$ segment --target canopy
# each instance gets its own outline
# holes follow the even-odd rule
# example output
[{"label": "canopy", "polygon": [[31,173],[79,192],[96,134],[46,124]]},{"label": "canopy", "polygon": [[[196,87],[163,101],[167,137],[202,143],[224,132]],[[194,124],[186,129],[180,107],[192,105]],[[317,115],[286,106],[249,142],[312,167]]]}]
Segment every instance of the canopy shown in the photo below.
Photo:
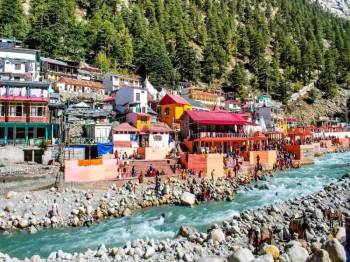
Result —
[{"label": "canopy", "polygon": [[134,127],[129,124],[130,123],[125,122],[121,124],[120,124],[112,129],[114,130],[112,131],[117,132],[131,132],[136,133],[138,130]]},{"label": "canopy", "polygon": [[248,125],[249,123],[242,117],[238,114],[232,113],[231,112],[213,111],[208,112],[202,111],[188,111],[187,109],[186,113],[190,118],[192,121],[202,125]]},{"label": "canopy", "polygon": [[111,143],[97,143],[97,146],[98,156],[102,156],[106,154],[113,154],[113,144]]}]

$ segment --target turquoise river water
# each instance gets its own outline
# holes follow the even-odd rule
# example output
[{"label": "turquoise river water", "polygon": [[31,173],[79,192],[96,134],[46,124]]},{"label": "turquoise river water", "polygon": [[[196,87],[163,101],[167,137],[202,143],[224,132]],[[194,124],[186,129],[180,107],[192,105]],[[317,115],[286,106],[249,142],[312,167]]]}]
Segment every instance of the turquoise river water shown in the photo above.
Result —
[{"label": "turquoise river water", "polygon": [[[38,254],[43,257],[47,256],[53,251],[62,250],[66,252],[83,252],[89,249],[96,249],[100,244],[104,244],[108,247],[124,245],[125,241],[148,238],[161,239],[174,237],[181,225],[190,225],[202,231],[206,230],[210,224],[229,218],[235,213],[268,205],[315,192],[321,189],[323,185],[334,181],[350,170],[350,152],[325,155],[317,159],[315,164],[284,172],[280,172],[275,176],[265,181],[257,182],[268,185],[269,190],[260,190],[251,186],[247,189],[242,187],[232,202],[215,202],[205,203],[192,208],[176,206],[171,206],[152,208],[138,212],[133,217],[116,218],[103,221],[91,227],[56,229],[46,229],[32,235],[25,232],[20,232],[7,236],[0,236],[0,251],[19,258],[30,257],[34,254]],[[162,213],[166,213],[165,219],[159,217]]]}]

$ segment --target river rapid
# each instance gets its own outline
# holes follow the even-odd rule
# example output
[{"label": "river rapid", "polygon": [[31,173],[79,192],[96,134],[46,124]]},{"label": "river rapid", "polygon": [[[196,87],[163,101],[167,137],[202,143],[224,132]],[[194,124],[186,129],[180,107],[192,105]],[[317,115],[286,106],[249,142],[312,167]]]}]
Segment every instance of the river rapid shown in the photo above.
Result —
[{"label": "river rapid", "polygon": [[[322,189],[323,185],[328,184],[350,171],[350,152],[325,155],[316,159],[315,164],[279,173],[265,181],[260,181],[247,187],[241,187],[233,201],[229,202],[213,202],[203,203],[192,208],[180,206],[167,206],[143,210],[130,217],[108,219],[90,227],[55,229],[42,230],[33,235],[26,232],[17,232],[7,236],[0,236],[0,252],[19,258],[30,257],[34,254],[38,254],[42,257],[46,257],[53,251],[62,250],[66,252],[85,252],[88,248],[95,249],[103,243],[108,247],[120,246],[129,241],[148,238],[161,239],[174,237],[181,225],[189,225],[200,231],[206,231],[211,224],[219,222],[247,209],[254,209],[275,203],[310,194]],[[267,185],[267,189],[260,189],[262,185]],[[164,219],[161,215],[166,214]]]}]

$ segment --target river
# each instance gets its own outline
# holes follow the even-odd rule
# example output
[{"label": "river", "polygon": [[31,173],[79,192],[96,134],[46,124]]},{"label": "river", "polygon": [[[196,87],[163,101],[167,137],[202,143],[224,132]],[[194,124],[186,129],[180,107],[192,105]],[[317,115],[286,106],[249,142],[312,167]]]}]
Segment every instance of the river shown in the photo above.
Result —
[{"label": "river", "polygon": [[[123,245],[127,241],[149,238],[161,239],[174,237],[181,225],[189,225],[205,232],[210,224],[222,221],[230,217],[235,213],[272,204],[315,192],[321,189],[324,185],[333,181],[350,171],[350,152],[344,153],[329,154],[316,159],[315,164],[279,173],[266,181],[260,181],[259,184],[267,184],[268,190],[255,189],[254,184],[247,188],[241,187],[233,202],[216,202],[204,203],[193,208],[176,206],[171,206],[152,208],[138,212],[134,216],[105,220],[91,227],[40,230],[37,234],[30,234],[26,232],[18,232],[8,236],[0,236],[0,251],[19,258],[30,257],[34,254],[38,254],[42,257],[46,257],[53,251],[62,250],[66,252],[85,252],[88,248],[95,249],[103,243],[108,247]],[[161,218],[162,213],[166,214],[165,219]]]}]

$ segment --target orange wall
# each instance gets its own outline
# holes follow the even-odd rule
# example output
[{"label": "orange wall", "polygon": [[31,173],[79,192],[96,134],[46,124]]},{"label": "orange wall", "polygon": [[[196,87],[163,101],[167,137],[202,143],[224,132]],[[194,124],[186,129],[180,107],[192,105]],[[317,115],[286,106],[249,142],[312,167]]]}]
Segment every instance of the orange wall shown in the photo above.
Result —
[{"label": "orange wall", "polygon": [[287,152],[294,153],[295,155],[295,159],[300,161],[301,164],[309,164],[314,163],[314,159],[315,155],[314,150],[314,145],[310,144],[312,145],[284,145],[283,147]]},{"label": "orange wall", "polygon": [[106,180],[111,180],[117,178],[117,167],[115,159],[103,159],[103,164],[99,165],[79,166],[79,160],[65,160],[65,172],[64,176],[66,182],[86,182]]},{"label": "orange wall", "polygon": [[250,151],[250,155],[249,158],[250,164],[254,165],[255,166],[257,162],[257,157],[259,154],[260,159],[260,162],[265,169],[272,169],[276,163],[277,161],[277,152],[276,150],[273,150],[269,151]]}]

